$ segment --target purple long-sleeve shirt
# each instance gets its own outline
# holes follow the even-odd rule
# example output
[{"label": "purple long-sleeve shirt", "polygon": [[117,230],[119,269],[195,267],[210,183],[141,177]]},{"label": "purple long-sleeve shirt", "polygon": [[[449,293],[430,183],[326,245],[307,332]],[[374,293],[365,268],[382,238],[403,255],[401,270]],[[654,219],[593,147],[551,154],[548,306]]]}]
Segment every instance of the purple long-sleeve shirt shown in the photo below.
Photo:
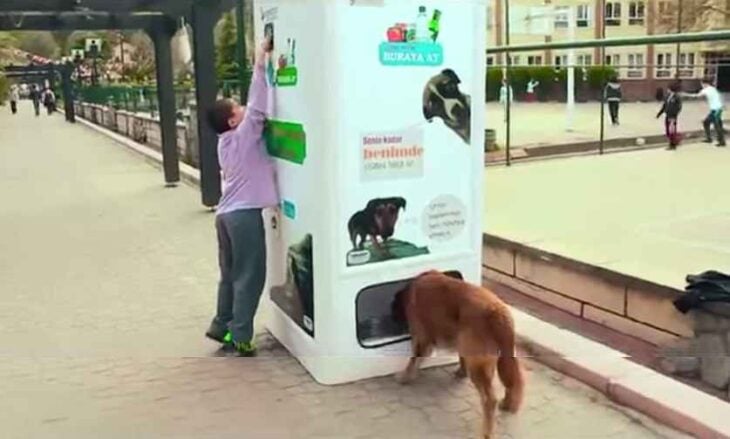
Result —
[{"label": "purple long-sleeve shirt", "polygon": [[244,119],[238,127],[219,136],[218,149],[218,156],[222,174],[222,196],[217,208],[218,216],[235,210],[272,207],[280,204],[276,184],[274,162],[267,153],[263,135],[267,107],[268,89],[265,79],[265,72],[262,63],[257,63],[249,93],[249,101]]}]

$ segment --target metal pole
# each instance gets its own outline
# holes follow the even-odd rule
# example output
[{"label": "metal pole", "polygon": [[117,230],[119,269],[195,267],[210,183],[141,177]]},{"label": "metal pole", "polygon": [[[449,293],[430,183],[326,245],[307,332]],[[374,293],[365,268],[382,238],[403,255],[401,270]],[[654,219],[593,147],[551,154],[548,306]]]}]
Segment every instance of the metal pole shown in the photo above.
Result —
[{"label": "metal pole", "polygon": [[124,37],[122,32],[119,32],[120,50],[121,70],[121,82],[125,82],[125,64],[124,43]]},{"label": "metal pole", "polygon": [[[567,106],[566,131],[572,132],[575,108],[575,68],[573,67],[575,60],[575,49],[568,50],[568,65],[569,65],[567,73],[567,93],[566,97],[567,101]],[[569,9],[568,16],[569,23],[568,25],[569,41],[574,42],[575,40],[575,24],[574,9],[571,5]]]},{"label": "metal pole", "polygon": [[244,8],[244,0],[237,0],[236,5],[237,35],[237,56],[239,67],[239,90],[241,103],[245,103],[247,100],[248,83],[247,85],[247,63],[246,50],[245,31]]},{"label": "metal pole", "polygon": [[[683,2],[682,0],[678,0],[677,23],[677,34],[681,34],[682,30],[682,22]],[[676,79],[680,78],[680,68],[679,62],[681,51],[681,43],[678,42],[676,46],[676,62],[675,60],[677,66],[675,71]]]},{"label": "metal pole", "polygon": [[[600,91],[600,102],[601,106],[600,117],[600,128],[599,151],[600,155],[604,154],[605,131],[605,89],[606,85],[604,80],[602,83],[602,87]],[[601,38],[605,40],[606,34],[605,0],[601,0],[601,5],[602,9],[601,16]],[[605,72],[605,62],[606,54],[605,47],[600,47],[601,67],[601,73]]]},{"label": "metal pole", "polygon": [[[511,167],[511,101],[512,97],[511,93],[510,72],[512,63],[509,51],[505,52],[507,66],[504,78],[506,89],[506,114],[505,118],[506,130],[506,165]],[[505,42],[508,48],[510,44],[510,33],[509,10],[509,0],[503,0],[505,7]]]},{"label": "metal pole", "polygon": [[664,45],[680,43],[705,42],[730,40],[730,30],[720,30],[716,31],[691,32],[679,34],[672,34],[652,35],[636,37],[628,37],[604,39],[580,40],[574,42],[566,41],[561,41],[546,43],[537,43],[521,44],[513,46],[488,47],[486,50],[487,55],[491,55],[509,52],[523,52],[568,49],[579,49],[601,47],[621,47],[651,45]]}]

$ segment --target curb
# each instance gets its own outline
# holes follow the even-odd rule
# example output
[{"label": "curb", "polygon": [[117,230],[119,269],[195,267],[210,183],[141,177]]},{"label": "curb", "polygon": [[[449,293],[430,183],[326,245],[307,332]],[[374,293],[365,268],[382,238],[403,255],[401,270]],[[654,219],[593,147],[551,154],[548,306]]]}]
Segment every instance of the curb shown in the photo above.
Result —
[{"label": "curb", "polygon": [[730,410],[729,403],[633,362],[622,353],[572,332],[565,330],[513,308],[512,310],[519,333],[520,343],[524,350],[534,359],[601,392],[614,402],[642,413],[667,426],[701,439],[730,439],[730,422],[726,421]]},{"label": "curb", "polygon": [[[563,329],[513,308],[512,312],[519,332],[520,345],[533,359],[555,370],[579,381],[599,391],[615,402],[644,414],[668,426],[701,439],[730,439],[730,423],[727,419],[730,409],[728,403],[631,361],[622,353],[570,331]],[[81,124],[112,139],[135,152],[156,166],[162,167],[162,155],[158,152],[107,129],[77,117]],[[195,186],[199,185],[199,172],[188,164],[180,163],[181,178],[187,183]]]}]

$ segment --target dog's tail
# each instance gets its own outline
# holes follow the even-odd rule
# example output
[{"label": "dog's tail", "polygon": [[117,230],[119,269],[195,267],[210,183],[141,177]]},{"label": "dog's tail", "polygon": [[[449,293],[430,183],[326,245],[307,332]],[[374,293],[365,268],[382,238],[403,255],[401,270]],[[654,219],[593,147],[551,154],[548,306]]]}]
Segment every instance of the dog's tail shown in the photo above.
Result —
[{"label": "dog's tail", "polygon": [[493,334],[497,335],[497,343],[500,351],[500,355],[497,365],[497,369],[500,380],[504,386],[506,391],[504,399],[500,405],[500,409],[514,413],[518,411],[523,401],[524,397],[525,378],[523,370],[519,360],[516,355],[516,345],[514,324],[508,309],[505,308],[506,314],[500,314],[500,317],[493,323],[501,328],[495,328]]}]

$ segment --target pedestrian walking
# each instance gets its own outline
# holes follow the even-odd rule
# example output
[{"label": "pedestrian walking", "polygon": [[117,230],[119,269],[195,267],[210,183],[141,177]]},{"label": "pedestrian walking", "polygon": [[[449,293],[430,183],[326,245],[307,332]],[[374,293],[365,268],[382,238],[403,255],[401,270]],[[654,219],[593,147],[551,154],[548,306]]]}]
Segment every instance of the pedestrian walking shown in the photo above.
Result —
[{"label": "pedestrian walking", "polygon": [[527,102],[533,103],[537,101],[536,89],[540,83],[539,81],[535,80],[531,77],[527,84],[527,96],[526,98]]},{"label": "pedestrian walking", "polygon": [[507,81],[503,79],[502,81],[502,85],[500,89],[500,101],[504,106],[505,122],[507,118],[507,102],[512,103],[514,98],[514,94],[511,85],[507,86]]},{"label": "pedestrian walking", "polygon": [[613,126],[619,126],[619,115],[620,103],[622,99],[622,94],[621,85],[616,75],[614,76],[608,81],[604,91],[604,98],[608,103],[611,120]]},{"label": "pedestrian walking", "polygon": [[705,143],[712,143],[711,125],[714,128],[718,143],[715,146],[722,147],[726,146],[724,129],[723,125],[722,116],[724,108],[724,104],[722,96],[715,86],[713,85],[714,81],[710,78],[704,78],[701,84],[703,89],[699,92],[694,94],[685,93],[684,96],[691,98],[696,98],[705,97],[709,108],[709,112],[707,116],[703,121],[703,126],[705,134]]},{"label": "pedestrian walking", "polygon": [[47,87],[43,93],[43,103],[47,110],[48,115],[52,115],[55,110],[56,100],[55,94],[51,88]]},{"label": "pedestrian walking", "polygon": [[659,118],[663,113],[665,116],[665,133],[669,143],[668,150],[676,150],[681,138],[678,129],[678,117],[682,109],[682,104],[681,97],[679,93],[681,88],[679,82],[675,82],[669,86],[668,92],[666,93],[663,104],[656,117]]},{"label": "pedestrian walking", "polygon": [[37,85],[33,83],[29,96],[33,104],[34,109],[36,117],[40,116],[41,93]]},{"label": "pedestrian walking", "polygon": [[18,110],[18,104],[20,100],[20,97],[18,88],[16,85],[12,85],[10,89],[10,91],[9,95],[10,101],[11,111],[13,115],[17,114]]},{"label": "pedestrian walking", "polygon": [[266,279],[266,244],[262,209],[279,206],[279,197],[276,185],[274,164],[267,153],[263,136],[268,105],[269,88],[266,80],[265,63],[273,48],[273,40],[268,37],[257,54],[247,108],[229,99],[217,101],[208,115],[209,121],[219,136],[218,145],[218,154],[222,175],[222,196],[217,208],[216,225],[218,240],[220,276],[218,291],[217,313],[206,333],[207,337],[223,344],[224,348],[231,347],[241,356],[253,356],[257,353],[254,341],[254,319]]}]

